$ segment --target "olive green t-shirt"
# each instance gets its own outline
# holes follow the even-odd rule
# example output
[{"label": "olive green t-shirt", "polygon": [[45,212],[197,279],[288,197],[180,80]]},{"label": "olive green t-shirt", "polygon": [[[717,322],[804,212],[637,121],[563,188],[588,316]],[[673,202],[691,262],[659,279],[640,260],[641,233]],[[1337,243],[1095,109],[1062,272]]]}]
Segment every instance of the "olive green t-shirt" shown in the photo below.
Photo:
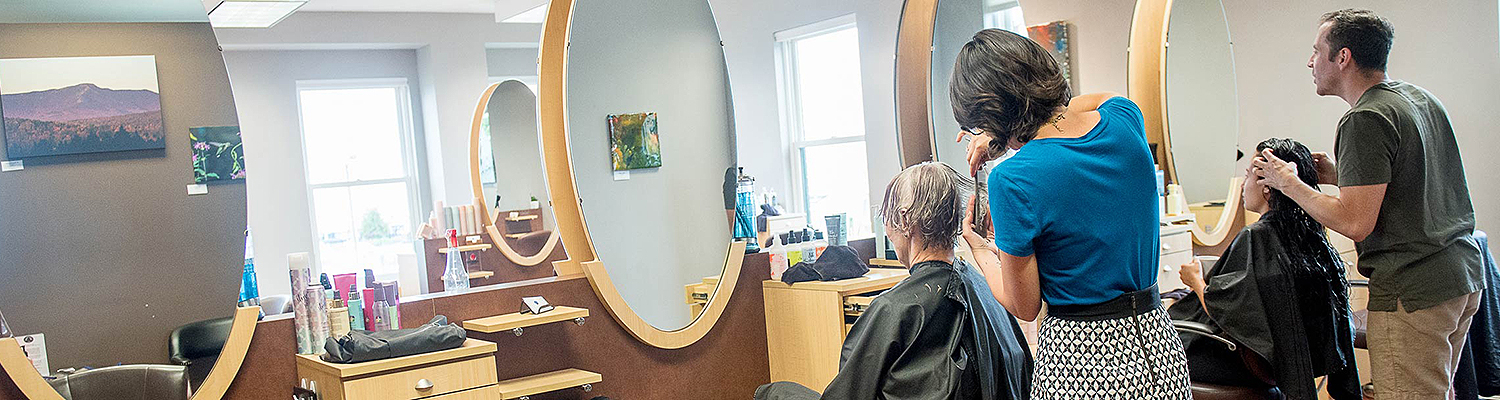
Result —
[{"label": "olive green t-shirt", "polygon": [[1417,86],[1397,81],[1387,81],[1368,89],[1340,121],[1335,146],[1339,187],[1388,184],[1373,232],[1357,245],[1360,271],[1371,279],[1369,309],[1373,311],[1396,311],[1398,302],[1407,311],[1425,309],[1453,298],[1483,289],[1481,253],[1474,237],[1475,218],[1455,136],[1444,107],[1432,94]]}]

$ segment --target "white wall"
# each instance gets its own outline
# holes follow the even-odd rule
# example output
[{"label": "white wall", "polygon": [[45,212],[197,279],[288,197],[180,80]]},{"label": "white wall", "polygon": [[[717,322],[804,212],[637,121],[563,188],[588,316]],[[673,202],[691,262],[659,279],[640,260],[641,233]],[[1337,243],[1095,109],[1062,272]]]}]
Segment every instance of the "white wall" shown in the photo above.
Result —
[{"label": "white wall", "polygon": [[[246,164],[253,175],[247,182],[248,218],[253,234],[259,288],[263,296],[290,293],[287,275],[286,253],[313,252],[315,243],[308,200],[296,89],[296,80],[406,78],[411,86],[414,106],[421,106],[415,89],[419,83],[415,50],[345,50],[341,51],[226,51],[224,55],[240,117],[246,151]],[[414,113],[414,125],[422,124],[420,113]]]},{"label": "white wall", "polygon": [[525,77],[538,75],[538,48],[533,47],[529,48],[503,48],[487,49],[486,54],[488,69],[488,76],[493,77]]}]

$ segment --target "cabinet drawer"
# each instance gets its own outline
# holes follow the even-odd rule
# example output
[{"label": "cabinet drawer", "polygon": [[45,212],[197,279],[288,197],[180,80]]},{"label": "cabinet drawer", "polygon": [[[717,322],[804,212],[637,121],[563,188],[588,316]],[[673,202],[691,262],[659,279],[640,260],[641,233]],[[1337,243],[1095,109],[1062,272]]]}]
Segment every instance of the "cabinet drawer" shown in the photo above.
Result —
[{"label": "cabinet drawer", "polygon": [[[451,393],[498,383],[494,356],[489,356],[392,373],[366,377],[346,382],[344,386],[346,399],[414,399]],[[419,383],[425,379],[431,388],[419,389]]]},{"label": "cabinet drawer", "polygon": [[876,296],[874,295],[858,295],[845,297],[843,305],[844,309],[844,314],[847,316],[861,316],[867,309]]},{"label": "cabinet drawer", "polygon": [[1185,231],[1183,232],[1160,236],[1160,253],[1164,255],[1166,254],[1184,251],[1191,251],[1193,244],[1191,231]]},{"label": "cabinet drawer", "polygon": [[1181,280],[1179,273],[1181,265],[1192,262],[1194,254],[1190,251],[1182,251],[1173,253],[1160,255],[1159,267],[1158,286],[1160,292],[1167,292],[1188,287]]}]

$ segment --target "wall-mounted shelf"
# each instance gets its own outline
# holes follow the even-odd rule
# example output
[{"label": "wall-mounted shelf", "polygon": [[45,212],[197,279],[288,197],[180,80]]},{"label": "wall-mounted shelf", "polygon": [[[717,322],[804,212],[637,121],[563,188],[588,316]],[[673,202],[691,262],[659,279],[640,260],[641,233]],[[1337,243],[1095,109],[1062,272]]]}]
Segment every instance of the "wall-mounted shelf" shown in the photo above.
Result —
[{"label": "wall-mounted shelf", "polygon": [[868,263],[870,266],[883,267],[905,267],[897,260],[892,260],[880,258],[871,258]]},{"label": "wall-mounted shelf", "polygon": [[439,250],[443,253],[450,253],[456,251],[464,252],[486,250],[492,248],[492,245],[487,243],[482,243],[480,244],[469,245],[454,247],[446,247]]},{"label": "wall-mounted shelf", "polygon": [[553,310],[540,314],[528,314],[514,313],[463,321],[463,327],[470,331],[485,333],[493,333],[511,331],[517,336],[522,336],[523,328],[564,321],[572,321],[581,326],[589,315],[589,309],[564,306],[556,306]]},{"label": "wall-mounted shelf", "polygon": [[471,280],[480,279],[484,279],[492,277],[496,274],[491,271],[476,271],[468,273],[468,278]]},{"label": "wall-mounted shelf", "polygon": [[513,233],[502,235],[505,237],[511,239],[519,239],[524,237],[530,233],[531,232],[525,232],[523,233]]},{"label": "wall-mounted shelf", "polygon": [[602,375],[593,372],[577,369],[566,369],[503,381],[499,383],[497,387],[503,399],[513,399],[530,400],[528,396],[576,387],[580,388],[587,392],[592,390],[592,384],[602,382]]},{"label": "wall-mounted shelf", "polygon": [[511,222],[528,221],[533,220],[539,217],[536,215],[519,215],[521,216],[506,217],[505,220]]}]

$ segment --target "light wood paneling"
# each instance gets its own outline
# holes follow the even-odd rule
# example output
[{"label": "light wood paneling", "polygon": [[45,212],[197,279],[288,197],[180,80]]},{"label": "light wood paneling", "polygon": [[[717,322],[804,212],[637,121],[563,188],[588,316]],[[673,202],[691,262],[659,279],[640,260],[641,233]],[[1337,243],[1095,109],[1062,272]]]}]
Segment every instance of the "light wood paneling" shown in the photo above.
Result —
[{"label": "light wood paneling", "polygon": [[898,147],[903,167],[935,159],[935,149],[930,117],[930,74],[934,28],[938,0],[906,0],[902,11],[897,40],[895,75],[896,101],[898,125]]},{"label": "light wood paneling", "polygon": [[767,320],[768,351],[772,381],[792,381],[821,392],[836,375],[846,327],[844,318],[842,297],[837,291],[825,290],[804,290],[772,286],[769,281],[765,288],[765,309]]}]

